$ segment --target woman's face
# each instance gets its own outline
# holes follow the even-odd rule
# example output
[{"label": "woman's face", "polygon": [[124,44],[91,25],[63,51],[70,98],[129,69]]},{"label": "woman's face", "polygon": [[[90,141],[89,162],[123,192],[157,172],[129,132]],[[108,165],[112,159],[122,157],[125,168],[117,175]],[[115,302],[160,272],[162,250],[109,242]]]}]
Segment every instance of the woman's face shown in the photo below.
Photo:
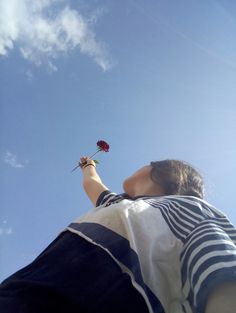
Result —
[{"label": "woman's face", "polygon": [[151,167],[152,166],[148,165],[141,168],[132,175],[126,179],[123,183],[123,188],[126,194],[127,194],[132,197],[139,195],[144,195],[146,191],[146,189],[152,184],[153,186],[153,183],[150,177]]}]

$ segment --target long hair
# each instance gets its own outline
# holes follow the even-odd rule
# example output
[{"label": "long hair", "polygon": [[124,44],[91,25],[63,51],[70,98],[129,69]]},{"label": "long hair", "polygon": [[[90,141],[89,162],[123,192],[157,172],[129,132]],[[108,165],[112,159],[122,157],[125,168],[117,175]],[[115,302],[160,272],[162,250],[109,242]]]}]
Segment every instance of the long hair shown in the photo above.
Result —
[{"label": "long hair", "polygon": [[198,197],[202,199],[204,198],[204,184],[202,175],[191,165],[184,161],[171,159],[156,161],[150,163],[151,167],[151,177],[152,181],[160,185],[163,189],[166,195],[186,195]]}]

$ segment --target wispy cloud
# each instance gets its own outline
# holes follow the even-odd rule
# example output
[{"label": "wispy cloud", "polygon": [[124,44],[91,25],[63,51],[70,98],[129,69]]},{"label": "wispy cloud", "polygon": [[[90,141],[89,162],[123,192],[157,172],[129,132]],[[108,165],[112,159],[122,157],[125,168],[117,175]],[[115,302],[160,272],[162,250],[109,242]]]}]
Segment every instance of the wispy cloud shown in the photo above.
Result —
[{"label": "wispy cloud", "polygon": [[27,161],[23,162],[20,162],[17,157],[17,156],[12,153],[9,151],[7,151],[4,157],[4,162],[14,168],[22,168],[26,166],[24,165],[28,162]]},{"label": "wispy cloud", "polygon": [[54,60],[63,54],[66,54],[74,49],[79,49],[82,53],[92,57],[97,64],[105,71],[109,70],[112,66],[111,58],[104,44],[98,41],[93,30],[93,25],[97,18],[87,19],[76,10],[72,9],[68,4],[69,0],[10,0],[0,2],[0,55],[8,55],[11,49],[18,47],[24,59],[28,60],[39,66],[46,63],[53,72],[57,70]]},{"label": "wispy cloud", "polygon": [[29,69],[28,69],[25,74],[26,74],[27,79],[30,81],[32,81],[34,78],[33,72]]},{"label": "wispy cloud", "polygon": [[13,231],[12,227],[7,226],[7,222],[8,221],[4,220],[3,219],[2,224],[4,224],[2,227],[0,224],[0,236],[5,235],[10,235],[14,232]]},{"label": "wispy cloud", "polygon": [[10,235],[14,232],[13,231],[11,227],[5,228],[7,227],[0,227],[0,236],[5,235]]},{"label": "wispy cloud", "polygon": [[[174,26],[166,19],[159,14],[155,14],[155,15],[145,6],[141,5],[137,2],[133,0],[131,0],[132,5],[148,18],[150,20],[154,23],[172,32],[178,36],[182,38],[188,42],[196,48],[200,50],[206,54],[211,56],[234,69],[236,68],[236,63],[230,59],[223,56],[215,49],[209,47],[209,45],[204,44],[200,41],[193,38],[193,36],[190,36],[186,33],[176,28],[176,25]],[[214,0],[213,3],[217,3]]]}]

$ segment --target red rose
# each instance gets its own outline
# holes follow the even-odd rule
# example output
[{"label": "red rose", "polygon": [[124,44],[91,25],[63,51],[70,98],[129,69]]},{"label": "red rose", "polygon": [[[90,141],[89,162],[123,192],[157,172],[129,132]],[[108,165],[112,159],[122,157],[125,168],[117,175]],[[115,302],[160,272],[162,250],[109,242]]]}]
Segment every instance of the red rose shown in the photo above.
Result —
[{"label": "red rose", "polygon": [[109,144],[102,140],[101,140],[97,142],[97,145],[100,151],[109,152]]},{"label": "red rose", "polygon": [[[97,143],[97,150],[94,154],[89,157],[90,158],[91,158],[99,152],[101,151],[105,152],[109,152],[109,144],[102,140],[99,140]],[[79,164],[72,169],[72,172],[82,165],[82,164],[79,163]],[[96,160],[93,161],[98,164],[99,162]]]}]

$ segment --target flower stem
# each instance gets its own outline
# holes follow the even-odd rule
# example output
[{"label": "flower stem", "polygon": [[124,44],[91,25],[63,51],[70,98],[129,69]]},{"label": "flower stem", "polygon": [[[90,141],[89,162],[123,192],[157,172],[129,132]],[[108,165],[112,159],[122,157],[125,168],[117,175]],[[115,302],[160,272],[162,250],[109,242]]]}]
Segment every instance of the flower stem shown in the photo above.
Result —
[{"label": "flower stem", "polygon": [[102,150],[100,149],[98,149],[94,154],[89,157],[90,159],[94,156],[99,152]]}]

